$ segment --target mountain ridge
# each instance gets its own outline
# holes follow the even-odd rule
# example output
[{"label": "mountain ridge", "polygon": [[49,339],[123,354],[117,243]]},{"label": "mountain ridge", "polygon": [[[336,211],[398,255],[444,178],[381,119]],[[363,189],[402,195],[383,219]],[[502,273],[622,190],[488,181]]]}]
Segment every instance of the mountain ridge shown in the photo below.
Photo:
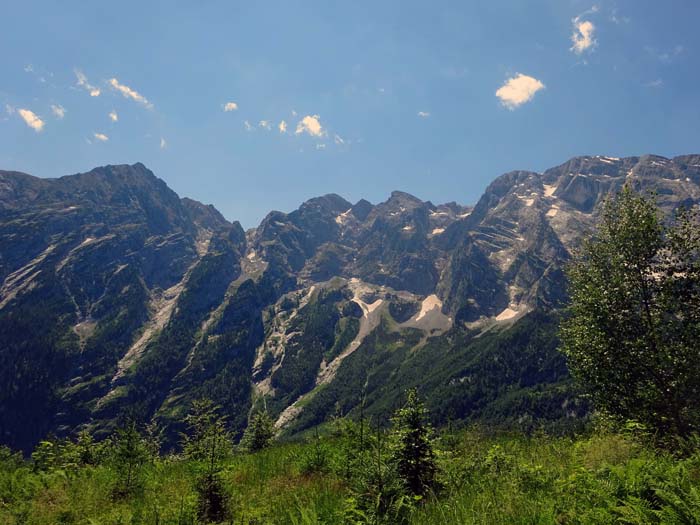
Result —
[{"label": "mountain ridge", "polygon": [[[474,206],[431,203],[396,189],[383,203],[350,202],[335,193],[309,199],[290,213],[271,211],[256,228],[245,231],[237,221],[229,222],[212,206],[179,196],[142,164],[107,166],[55,179],[41,179],[17,172],[0,171],[0,358],[0,410],[0,441],[26,450],[49,432],[64,436],[84,427],[104,436],[127,411],[165,425],[171,443],[192,400],[205,395],[222,405],[234,432],[241,433],[253,408],[267,405],[282,433],[295,433],[321,421],[335,411],[353,414],[364,391],[367,412],[381,415],[406,386],[421,386],[432,393],[437,415],[465,421],[485,417],[511,421],[566,421],[568,412],[561,405],[583,407],[567,383],[565,365],[556,356],[555,312],[565,299],[563,267],[580,239],[593,229],[601,202],[628,182],[640,190],[655,189],[664,213],[700,202],[700,154],[670,158],[648,155],[621,159],[597,156],[577,157],[544,172],[512,171],[494,179]],[[525,354],[550,365],[537,372],[521,360]],[[498,372],[487,362],[500,354],[507,368]],[[470,378],[476,369],[484,371],[483,385]],[[424,379],[413,371],[418,362],[426,371]]]}]

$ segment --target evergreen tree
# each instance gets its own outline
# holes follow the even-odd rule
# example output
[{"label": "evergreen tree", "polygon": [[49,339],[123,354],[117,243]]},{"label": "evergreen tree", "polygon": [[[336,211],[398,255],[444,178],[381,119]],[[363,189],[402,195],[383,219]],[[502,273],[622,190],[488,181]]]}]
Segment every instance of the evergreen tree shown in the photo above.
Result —
[{"label": "evergreen tree", "polygon": [[183,450],[186,457],[198,461],[206,462],[210,471],[214,472],[225,458],[231,453],[231,440],[225,424],[225,418],[218,413],[218,407],[210,400],[205,398],[193,401],[190,413],[186,417],[187,432],[182,435]]},{"label": "evergreen tree", "polygon": [[225,418],[218,413],[218,409],[209,398],[193,401],[191,412],[185,419],[188,429],[187,433],[183,435],[183,447],[186,457],[197,462],[202,472],[198,477],[196,487],[198,495],[198,517],[205,522],[220,522],[226,519],[228,515],[228,497],[224,489],[220,474],[223,462],[231,453],[231,440],[225,425]]},{"label": "evergreen tree", "polygon": [[257,411],[251,418],[248,426],[241,441],[241,445],[249,452],[255,452],[263,449],[267,447],[271,444],[275,434],[275,430],[274,423],[266,410],[261,411]]},{"label": "evergreen tree", "polygon": [[118,496],[130,496],[141,488],[141,468],[148,459],[148,452],[141,435],[134,420],[130,418],[123,427],[117,430],[114,439],[112,458],[113,465],[117,475],[117,484],[115,492]]},{"label": "evergreen tree", "polygon": [[665,226],[653,199],[637,194],[626,186],[622,192],[605,204],[597,234],[587,241],[568,268],[570,299],[567,318],[562,323],[561,338],[570,369],[588,391],[598,409],[617,418],[637,420],[662,438],[675,435],[687,436],[700,429],[700,282],[700,236],[697,212],[681,212],[672,226]]},{"label": "evergreen tree", "polygon": [[432,429],[427,419],[427,410],[424,404],[420,400],[416,389],[408,390],[405,405],[397,411],[392,419],[393,427],[393,440],[394,444],[392,457],[396,464],[398,473],[410,493],[416,496],[423,496],[436,487],[437,465],[431,439]]}]

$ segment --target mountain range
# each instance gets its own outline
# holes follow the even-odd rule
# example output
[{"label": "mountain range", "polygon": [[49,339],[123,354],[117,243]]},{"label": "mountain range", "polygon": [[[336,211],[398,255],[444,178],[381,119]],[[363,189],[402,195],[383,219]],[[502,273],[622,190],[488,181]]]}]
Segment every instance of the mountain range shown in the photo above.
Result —
[{"label": "mountain range", "polygon": [[384,203],[350,202],[333,193],[308,200],[292,213],[270,212],[258,227],[245,231],[239,223],[226,220],[215,208],[178,195],[142,164],[99,167],[83,174],[46,179],[0,170],[0,443],[28,451],[46,435],[66,436],[86,428],[99,437],[109,434],[125,414],[159,422],[172,446],[193,399],[208,397],[220,405],[234,434],[241,435],[253,409],[264,407],[271,413],[281,434],[294,435],[336,416],[363,413],[380,419],[392,413],[406,387],[419,386],[436,423],[480,421],[531,428],[545,425],[558,428],[577,424],[589,408],[569,379],[564,359],[557,350],[558,314],[566,299],[565,264],[582,240],[592,233],[603,201],[627,183],[639,190],[652,190],[664,214],[700,202],[700,154],[668,158],[649,155],[621,159],[598,156],[578,157],[542,173],[515,171],[496,178],[473,207],[450,203],[436,205],[396,190]]}]

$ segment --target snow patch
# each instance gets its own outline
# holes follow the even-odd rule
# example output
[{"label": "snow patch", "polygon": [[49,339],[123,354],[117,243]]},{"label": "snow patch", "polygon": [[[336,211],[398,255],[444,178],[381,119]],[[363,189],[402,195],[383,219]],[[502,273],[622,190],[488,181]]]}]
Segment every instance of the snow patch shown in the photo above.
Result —
[{"label": "snow patch", "polygon": [[440,310],[442,307],[442,302],[434,293],[425,298],[422,303],[420,311],[415,318],[415,321],[418,321],[430,312],[436,309]]},{"label": "snow patch", "polygon": [[434,235],[438,235],[444,232],[445,230],[445,228],[436,228],[432,230],[431,234]]},{"label": "snow patch", "polygon": [[210,244],[213,234],[211,231],[205,229],[201,229],[197,237],[195,244],[196,249],[198,256],[202,257],[208,253]]},{"label": "snow patch", "polygon": [[349,208],[349,209],[342,213],[337,216],[336,215],[335,221],[337,224],[342,225],[347,221],[351,212],[352,208]]},{"label": "snow patch", "polygon": [[498,321],[502,321],[506,320],[511,319],[516,316],[519,312],[509,307],[505,309],[496,317],[497,322]]}]

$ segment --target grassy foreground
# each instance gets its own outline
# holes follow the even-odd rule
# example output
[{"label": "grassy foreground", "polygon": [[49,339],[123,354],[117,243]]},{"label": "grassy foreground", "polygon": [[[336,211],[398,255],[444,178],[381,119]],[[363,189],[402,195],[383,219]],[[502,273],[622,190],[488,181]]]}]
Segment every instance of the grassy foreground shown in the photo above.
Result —
[{"label": "grassy foreground", "polygon": [[[381,461],[378,455],[375,472],[370,464],[362,482],[353,479],[342,437],[315,438],[306,443],[280,444],[254,454],[234,454],[224,464],[220,474],[230,516],[225,523],[248,524],[281,523],[297,524],[316,523],[514,524],[591,523],[700,523],[700,452],[678,459],[644,446],[621,434],[607,434],[575,439],[545,436],[490,435],[477,429],[441,437],[436,443],[442,489],[436,495],[423,499],[401,498],[380,513],[373,512],[373,500],[391,481],[382,479]],[[198,465],[175,456],[155,459],[144,464],[139,471],[139,490],[126,496],[114,492],[117,481],[114,467],[109,464],[75,465],[41,469],[4,449],[0,454],[0,524],[199,524],[196,517]]]}]

